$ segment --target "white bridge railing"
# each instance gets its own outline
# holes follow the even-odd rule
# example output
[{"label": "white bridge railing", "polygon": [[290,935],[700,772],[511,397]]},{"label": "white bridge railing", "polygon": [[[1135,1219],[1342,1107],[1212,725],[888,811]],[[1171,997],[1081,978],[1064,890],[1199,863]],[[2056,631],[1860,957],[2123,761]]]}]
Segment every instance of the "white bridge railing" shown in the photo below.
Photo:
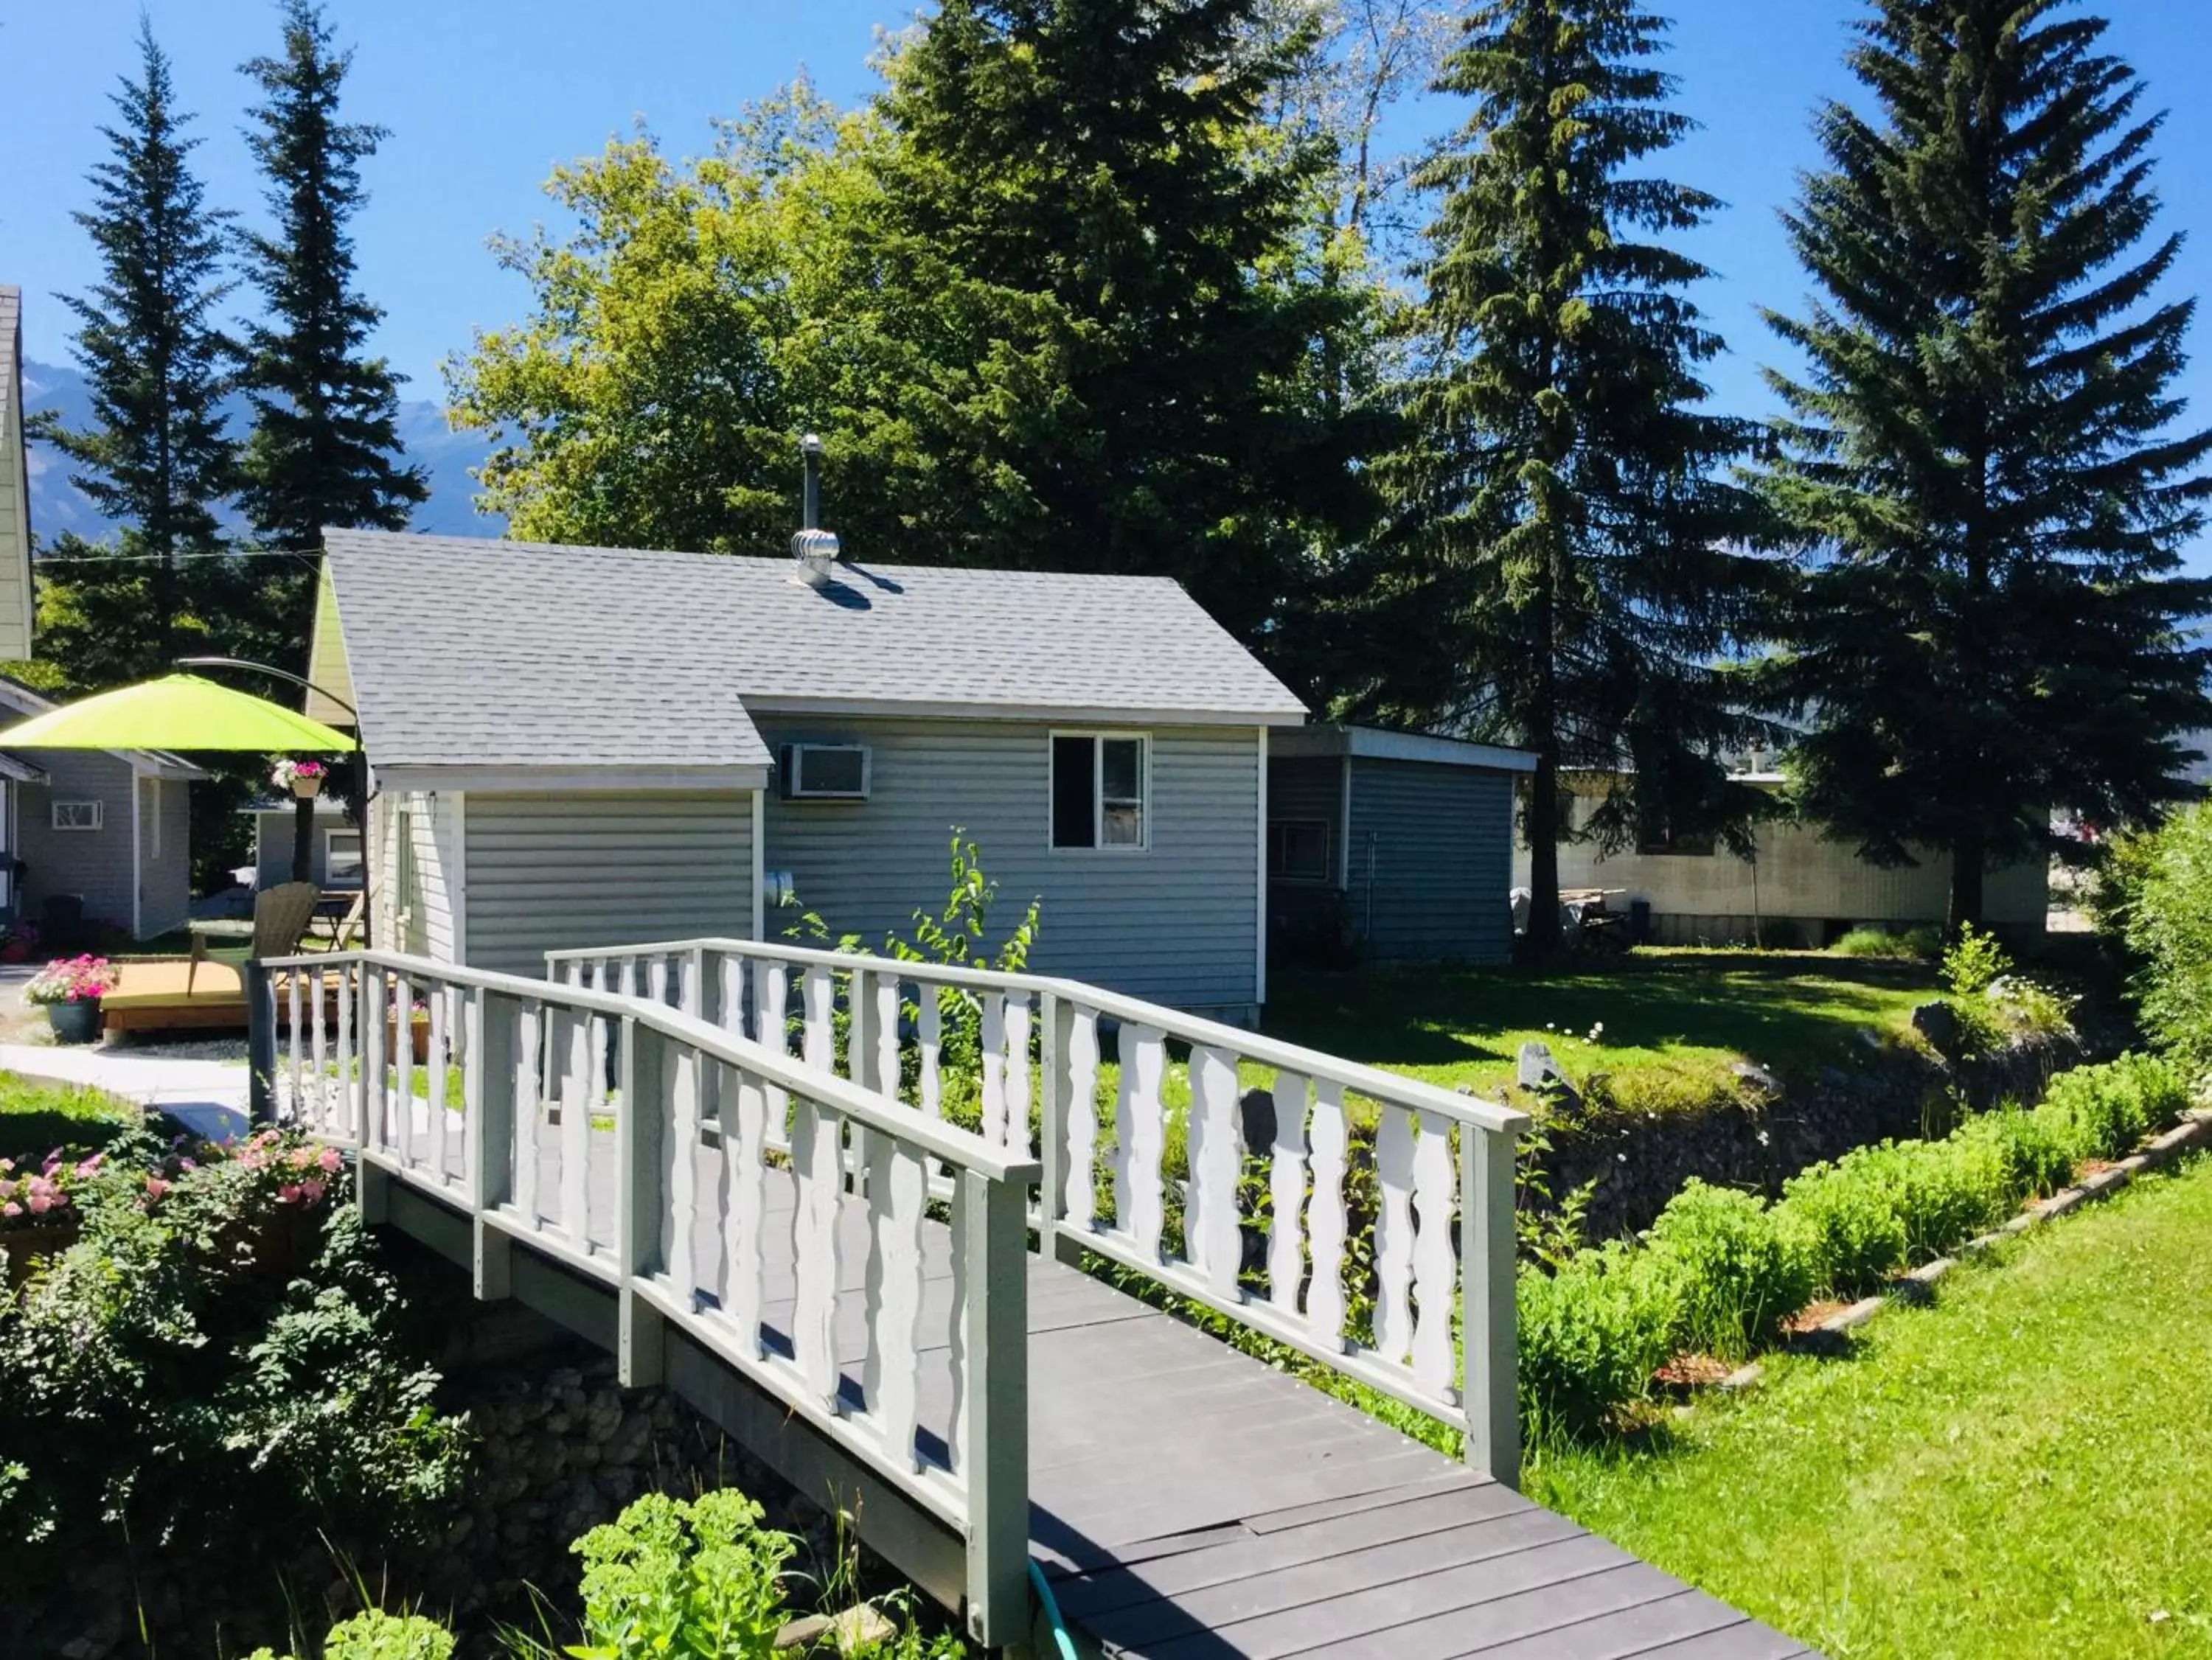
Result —
[{"label": "white bridge railing", "polygon": [[[965,1542],[969,1632],[993,1647],[1027,1634],[1026,1205],[1040,1167],[1012,1138],[977,1135],[833,1071],[818,1041],[795,1060],[773,1024],[766,1044],[702,1015],[702,950],[581,981],[538,981],[366,949],[270,960],[249,966],[257,1108],[358,1150],[362,1203],[374,1219],[390,1204],[393,1183],[428,1193],[471,1220],[477,1294],[512,1295],[517,1245],[616,1291],[619,1369],[625,1384],[660,1382],[670,1325],[759,1386]],[[950,1276],[926,1275],[926,1255],[943,1262],[942,1237],[923,1225],[933,1186],[950,1203]],[[923,1420],[923,1383],[937,1386],[937,1433]],[[862,1348],[857,1390],[847,1375],[856,1326]],[[856,1238],[865,1239],[863,1285],[848,1271]]]},{"label": "white bridge railing", "polygon": [[[1041,1193],[1030,1221],[1064,1255],[1086,1250],[1232,1318],[1378,1391],[1464,1427],[1466,1459],[1510,1484],[1517,1480],[1519,1445],[1516,1382],[1514,1183],[1516,1140],[1528,1119],[1511,1109],[1073,981],[720,937],[548,954],[549,976],[574,994],[640,995],[785,1057],[796,1047],[809,1074],[839,1069],[908,1126],[962,1119],[1001,1158],[1041,1162]],[[874,1200],[872,1155],[856,1147],[851,1170]]]}]

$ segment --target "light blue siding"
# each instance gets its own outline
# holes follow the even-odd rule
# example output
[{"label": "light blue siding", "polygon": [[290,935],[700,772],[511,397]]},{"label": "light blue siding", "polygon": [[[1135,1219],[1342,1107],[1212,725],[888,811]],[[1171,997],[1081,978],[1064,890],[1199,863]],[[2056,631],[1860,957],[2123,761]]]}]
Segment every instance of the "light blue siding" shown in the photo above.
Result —
[{"label": "light blue siding", "polygon": [[1504,962],[1510,954],[1510,891],[1514,796],[1510,774],[1475,768],[1359,757],[1352,760],[1347,894],[1364,958],[1374,961]]},{"label": "light blue siding", "polygon": [[[948,845],[955,826],[979,846],[986,873],[1000,886],[992,943],[1017,922],[1031,897],[1042,899],[1041,930],[1030,965],[1038,972],[1069,975],[1180,1008],[1243,1012],[1259,1001],[1259,742],[1253,728],[1152,728],[1149,846],[1142,851],[1054,851],[1048,847],[1050,726],[1036,723],[756,717],[772,748],[793,741],[860,742],[872,748],[871,797],[864,802],[783,802],[771,788],[766,804],[765,864],[791,872],[799,905],[820,912],[834,933],[854,932],[878,950],[888,934],[910,937],[915,911],[942,909],[949,886]],[[774,938],[791,925],[792,912],[770,912],[766,930]]]}]

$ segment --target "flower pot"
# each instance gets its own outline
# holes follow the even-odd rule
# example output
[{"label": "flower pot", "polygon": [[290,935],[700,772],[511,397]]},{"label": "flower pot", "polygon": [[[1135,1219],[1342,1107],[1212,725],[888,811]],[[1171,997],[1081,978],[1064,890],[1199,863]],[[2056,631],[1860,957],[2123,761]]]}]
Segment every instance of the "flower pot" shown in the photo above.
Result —
[{"label": "flower pot", "polygon": [[100,1031],[100,1004],[98,999],[72,999],[46,1005],[49,1022],[58,1041],[68,1044],[83,1044],[96,1041]]},{"label": "flower pot", "polygon": [[296,797],[306,799],[316,797],[319,793],[323,780],[320,775],[310,776],[295,776],[291,781],[290,786],[292,792]]}]

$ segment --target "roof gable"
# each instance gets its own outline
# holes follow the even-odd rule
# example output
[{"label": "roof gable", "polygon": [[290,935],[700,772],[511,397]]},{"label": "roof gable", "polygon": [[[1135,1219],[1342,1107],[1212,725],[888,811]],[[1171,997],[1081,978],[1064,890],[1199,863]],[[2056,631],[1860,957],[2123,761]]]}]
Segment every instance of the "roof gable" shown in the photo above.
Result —
[{"label": "roof gable", "polygon": [[[331,603],[366,745],[380,766],[617,766],[669,768],[765,764],[768,757],[747,711],[810,709],[1004,718],[1097,718],[1176,724],[1297,724],[1304,713],[1297,699],[1171,581],[1160,579],[844,564],[821,591],[798,582],[787,560],[587,548],[332,530],[325,536]],[[339,673],[319,640],[316,679]]]}]

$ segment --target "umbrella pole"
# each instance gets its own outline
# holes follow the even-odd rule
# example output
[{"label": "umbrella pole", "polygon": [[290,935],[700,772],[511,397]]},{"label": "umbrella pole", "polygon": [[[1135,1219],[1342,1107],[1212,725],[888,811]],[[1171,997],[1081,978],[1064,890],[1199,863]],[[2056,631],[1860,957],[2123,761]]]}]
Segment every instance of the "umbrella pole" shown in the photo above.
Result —
[{"label": "umbrella pole", "polygon": [[313,826],[315,801],[312,797],[302,796],[295,798],[291,879],[295,881],[313,881]]}]

